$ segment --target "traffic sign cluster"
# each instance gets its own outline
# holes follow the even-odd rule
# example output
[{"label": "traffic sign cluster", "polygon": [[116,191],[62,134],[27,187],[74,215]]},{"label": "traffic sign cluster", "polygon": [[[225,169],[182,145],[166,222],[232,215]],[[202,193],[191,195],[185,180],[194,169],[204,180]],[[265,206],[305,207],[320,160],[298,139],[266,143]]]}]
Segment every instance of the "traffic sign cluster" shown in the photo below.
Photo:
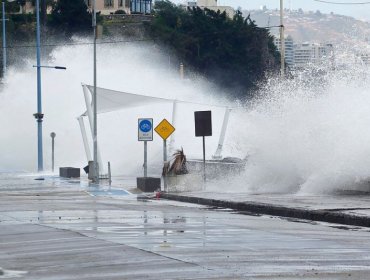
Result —
[{"label": "traffic sign cluster", "polygon": [[[153,141],[153,118],[139,118],[138,121],[138,141]],[[168,121],[164,118],[154,129],[157,134],[164,140],[168,139],[173,133],[175,131],[175,127]]]}]

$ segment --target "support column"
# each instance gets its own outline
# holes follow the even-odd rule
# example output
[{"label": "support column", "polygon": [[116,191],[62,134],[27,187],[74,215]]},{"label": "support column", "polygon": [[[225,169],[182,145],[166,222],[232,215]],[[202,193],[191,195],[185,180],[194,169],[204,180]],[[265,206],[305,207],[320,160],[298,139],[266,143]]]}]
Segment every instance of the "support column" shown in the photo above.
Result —
[{"label": "support column", "polygon": [[[91,104],[91,97],[90,99],[91,93],[89,96],[89,89],[85,86],[87,85],[83,85],[83,89],[84,93],[85,101],[87,112],[87,114],[89,121],[91,132],[92,139],[94,139],[94,129],[93,112]],[[103,174],[104,172],[104,164],[103,166],[100,150],[98,146],[97,149],[97,154],[98,162],[100,170],[100,174]]]},{"label": "support column", "polygon": [[[172,119],[172,124],[175,128],[176,127],[177,111],[177,100],[174,100],[173,104]],[[172,134],[171,137],[169,145],[169,151],[170,155],[172,155],[174,151],[175,141],[175,134]]]},{"label": "support column", "polygon": [[225,138],[227,128],[229,120],[229,117],[231,110],[230,108],[226,108],[225,111],[224,118],[221,131],[217,149],[214,155],[213,156],[214,159],[220,159],[222,158],[222,154],[223,146]]},{"label": "support column", "polygon": [[77,118],[77,119],[79,123],[80,128],[83,141],[85,151],[87,160],[87,162],[92,161],[92,158],[90,149],[86,133],[83,117],[81,116]]}]

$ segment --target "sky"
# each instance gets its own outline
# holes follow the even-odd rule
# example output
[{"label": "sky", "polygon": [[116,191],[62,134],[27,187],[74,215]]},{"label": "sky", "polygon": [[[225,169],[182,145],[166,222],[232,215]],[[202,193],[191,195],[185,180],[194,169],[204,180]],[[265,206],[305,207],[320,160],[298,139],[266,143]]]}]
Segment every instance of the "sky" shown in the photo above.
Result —
[{"label": "sky", "polygon": [[[370,21],[370,4],[364,5],[339,5],[320,3],[313,0],[284,0],[284,4],[286,8],[296,9],[301,8],[308,11],[310,10],[314,11],[319,10],[324,13],[334,12],[335,14],[339,14],[351,16],[363,20]],[[231,6],[235,8],[239,7],[239,6],[246,10],[251,9],[257,9],[263,5],[265,5],[269,8],[278,8],[280,5],[280,0],[218,0],[219,5]],[[364,0],[329,0],[335,2],[355,3],[362,2],[367,2]],[[183,3],[185,0],[172,0],[173,2],[178,3]]]}]

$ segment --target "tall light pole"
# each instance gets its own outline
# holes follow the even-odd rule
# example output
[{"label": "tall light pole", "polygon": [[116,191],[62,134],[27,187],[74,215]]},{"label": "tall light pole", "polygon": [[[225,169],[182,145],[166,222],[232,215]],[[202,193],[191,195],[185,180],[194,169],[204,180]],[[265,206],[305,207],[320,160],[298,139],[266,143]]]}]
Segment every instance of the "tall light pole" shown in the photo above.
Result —
[{"label": "tall light pole", "polygon": [[43,149],[42,128],[42,124],[44,115],[42,112],[42,107],[41,84],[41,68],[52,68],[60,70],[66,70],[66,67],[60,66],[41,66],[40,60],[41,60],[40,56],[41,50],[40,41],[40,9],[39,0],[36,0],[36,5],[35,9],[37,22],[36,31],[36,44],[37,66],[33,66],[37,68],[37,113],[33,114],[37,122],[38,140],[38,171],[41,172],[44,170],[43,165]]},{"label": "tall light pole", "polygon": [[284,79],[285,73],[285,45],[284,28],[284,18],[283,20],[284,15],[284,11],[283,0],[280,0],[280,42],[281,64],[281,77],[283,77]]},{"label": "tall light pole", "polygon": [[93,3],[92,12],[92,24],[94,31],[94,72],[93,77],[94,75],[94,82],[93,103],[93,112],[94,116],[93,127],[93,150],[94,170],[94,176],[95,174],[93,181],[98,184],[99,178],[99,168],[98,164],[97,145],[97,72],[96,51],[97,30],[96,17],[96,0],[93,0],[92,5]]},{"label": "tall light pole", "polygon": [[3,50],[3,76],[5,76],[7,64],[7,60],[6,43],[6,26],[5,9],[5,0],[2,3],[2,30],[3,40],[2,44]]},{"label": "tall light pole", "polygon": [[38,171],[41,172],[43,171],[43,154],[42,131],[42,124],[44,115],[42,114],[42,110],[41,87],[41,78],[40,55],[40,27],[39,0],[36,0],[36,5],[35,9],[37,22],[36,35],[37,62],[37,113],[33,115],[35,117],[37,121],[38,133]]}]

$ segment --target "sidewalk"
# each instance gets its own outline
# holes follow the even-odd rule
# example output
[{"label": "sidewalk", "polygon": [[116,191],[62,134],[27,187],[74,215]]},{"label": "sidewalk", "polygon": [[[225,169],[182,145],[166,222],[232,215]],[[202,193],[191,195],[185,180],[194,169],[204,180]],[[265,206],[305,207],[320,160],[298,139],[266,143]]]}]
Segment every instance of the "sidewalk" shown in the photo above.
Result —
[{"label": "sidewalk", "polygon": [[290,194],[259,194],[237,193],[227,193],[203,191],[197,192],[175,193],[161,193],[161,197],[167,199],[204,205],[214,207],[229,208],[237,211],[300,219],[349,225],[366,227],[370,227],[370,194],[305,195],[305,196]]}]

